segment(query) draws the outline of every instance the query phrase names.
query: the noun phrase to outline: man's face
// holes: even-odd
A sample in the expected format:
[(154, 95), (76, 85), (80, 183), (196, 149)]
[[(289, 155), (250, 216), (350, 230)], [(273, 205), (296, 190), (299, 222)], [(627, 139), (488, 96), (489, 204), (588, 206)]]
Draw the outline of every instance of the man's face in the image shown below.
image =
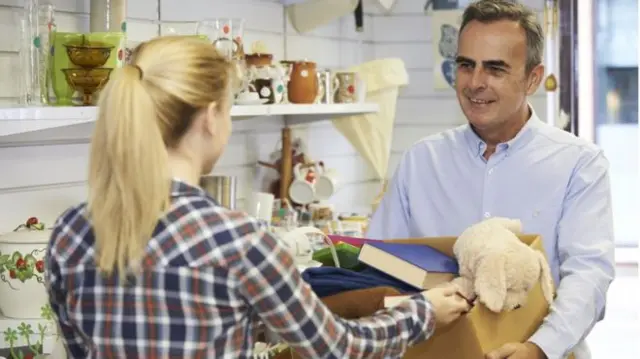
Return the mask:
[(542, 76), (544, 70), (541, 65), (529, 74), (526, 73), (527, 47), (525, 32), (516, 21), (503, 20), (489, 23), (471, 21), (459, 35), (456, 80), (455, 88), (460, 105), (468, 121), (476, 128), (482, 130), (499, 128), (512, 118), (526, 105), (526, 97), (536, 91), (540, 79), (534, 76)]

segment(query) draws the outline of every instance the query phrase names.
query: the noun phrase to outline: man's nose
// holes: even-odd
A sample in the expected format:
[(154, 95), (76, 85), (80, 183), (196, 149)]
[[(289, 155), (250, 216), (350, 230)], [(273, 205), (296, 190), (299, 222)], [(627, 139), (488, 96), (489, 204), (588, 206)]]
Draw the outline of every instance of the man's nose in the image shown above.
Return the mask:
[(475, 68), (471, 75), (471, 78), (469, 83), (469, 87), (474, 90), (486, 88), (487, 78), (486, 73), (480, 68)]

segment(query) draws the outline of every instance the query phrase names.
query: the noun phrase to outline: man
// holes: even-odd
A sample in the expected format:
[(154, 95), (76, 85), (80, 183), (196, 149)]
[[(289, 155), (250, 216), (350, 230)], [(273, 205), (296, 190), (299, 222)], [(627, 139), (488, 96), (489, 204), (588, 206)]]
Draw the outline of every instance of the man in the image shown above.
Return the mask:
[(376, 239), (458, 235), (467, 227), (485, 218), (500, 216), (521, 219), (526, 233), (541, 233), (557, 287), (557, 296), (550, 313), (535, 334), (524, 343), (510, 343), (489, 354), (487, 358), (532, 359), (539, 358), (560, 359), (573, 352), (577, 359), (591, 358), (583, 340), (604, 314), (607, 289), (614, 276), (614, 244), (608, 163), (601, 150), (594, 145), (542, 122), (527, 102), (527, 96), (534, 94), (545, 74), (542, 63), (543, 31), (534, 13), (522, 5), (506, 0), (479, 0), (465, 10), (459, 36), (456, 79), (457, 98), (469, 124), (425, 138), (406, 150), (385, 195), (371, 221), (367, 236)]

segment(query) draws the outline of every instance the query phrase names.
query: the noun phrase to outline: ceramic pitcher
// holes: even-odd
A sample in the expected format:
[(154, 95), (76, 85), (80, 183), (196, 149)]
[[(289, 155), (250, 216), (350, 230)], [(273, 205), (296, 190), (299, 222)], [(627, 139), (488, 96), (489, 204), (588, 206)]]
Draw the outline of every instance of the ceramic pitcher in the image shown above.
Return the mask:
[(293, 63), (290, 75), (290, 79), (288, 85), (288, 96), (289, 102), (297, 104), (313, 104), (316, 100), (318, 93), (318, 81), (316, 71), (316, 65), (314, 62), (304, 61), (298, 61)]

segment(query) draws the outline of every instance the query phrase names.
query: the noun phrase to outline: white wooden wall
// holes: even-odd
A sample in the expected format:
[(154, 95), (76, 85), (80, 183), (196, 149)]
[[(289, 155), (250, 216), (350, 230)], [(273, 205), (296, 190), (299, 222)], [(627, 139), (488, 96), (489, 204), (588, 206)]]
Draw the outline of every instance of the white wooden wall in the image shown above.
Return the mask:
[[(401, 57), (409, 70), (411, 84), (402, 91), (398, 106), (389, 174), (394, 170), (401, 152), (419, 138), (465, 122), (452, 90), (434, 91), (432, 87), (431, 16), (423, 13), (424, 0), (399, 0), (391, 14), (382, 14), (373, 0), (366, 1), (365, 33), (355, 33), (353, 16), (347, 16), (309, 34), (299, 35), (289, 25), (279, 0), (158, 0), (129, 0), (128, 36), (131, 42), (141, 41), (158, 35), (157, 10), (161, 7), (162, 21), (195, 21), (204, 17), (242, 17), (246, 19), (245, 43), (263, 40), (278, 59), (308, 59), (316, 62), (322, 67), (338, 68), (351, 66), (374, 58)], [(0, 232), (10, 230), (30, 216), (37, 216), (49, 223), (66, 207), (85, 198), (85, 183), (88, 153), (87, 143), (74, 133), (61, 131), (56, 141), (34, 144), (16, 144), (12, 147), (0, 148)], [(312, 156), (337, 169), (346, 185), (332, 200), (339, 211), (350, 211), (367, 207), (380, 188), (371, 171), (347, 141), (327, 121), (295, 129), (295, 133), (306, 139)], [(257, 119), (234, 123), (234, 133), (225, 154), (214, 172), (239, 176), (241, 199), (254, 186), (257, 170), (255, 163), (259, 159), (266, 160), (277, 144), (282, 123), (277, 119)], [(20, 34), (19, 19), (22, 0), (0, 0), (0, 103), (4, 105), (15, 103), (19, 81), (18, 47)], [(59, 31), (88, 31), (89, 0), (51, 0), (58, 10), (56, 17)], [(164, 31), (189, 32), (194, 25), (173, 24), (165, 26)], [(539, 114), (544, 114), (544, 94), (531, 99)], [(526, 1), (540, 9), (542, 0)]]

